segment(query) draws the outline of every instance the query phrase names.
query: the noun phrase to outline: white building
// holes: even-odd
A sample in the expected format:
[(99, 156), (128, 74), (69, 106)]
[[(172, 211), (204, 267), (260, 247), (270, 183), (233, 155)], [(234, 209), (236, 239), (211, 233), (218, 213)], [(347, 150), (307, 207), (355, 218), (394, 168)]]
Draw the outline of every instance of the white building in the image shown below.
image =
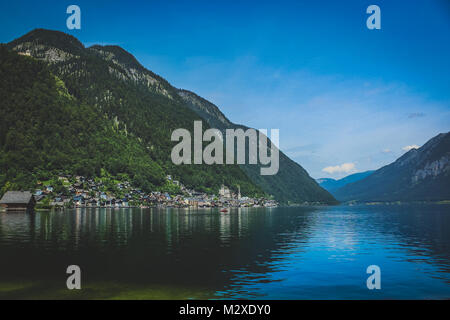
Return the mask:
[(231, 193), (229, 189), (229, 188), (224, 185), (222, 185), (219, 191), (219, 195), (224, 198), (231, 198)]

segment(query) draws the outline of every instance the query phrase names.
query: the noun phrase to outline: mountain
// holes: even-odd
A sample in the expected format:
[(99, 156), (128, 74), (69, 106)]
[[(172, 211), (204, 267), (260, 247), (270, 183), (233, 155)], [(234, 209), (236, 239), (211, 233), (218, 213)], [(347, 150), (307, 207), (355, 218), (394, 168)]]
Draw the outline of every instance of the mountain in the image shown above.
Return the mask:
[(166, 175), (170, 174), (188, 187), (207, 192), (217, 192), (222, 182), (236, 190), (239, 185), (244, 195), (264, 195), (263, 191), (251, 181), (237, 165), (221, 166), (215, 165), (175, 166), (170, 159), (171, 148), (174, 144), (170, 139), (172, 131), (178, 128), (192, 128), (194, 120), (203, 120), (198, 115), (184, 105), (176, 90), (163, 79), (142, 67), (134, 57), (119, 47), (111, 46), (86, 48), (72, 36), (60, 32), (37, 29), (8, 44), (2, 50), (1, 64), (0, 151), (0, 182), (2, 186), (7, 183), (18, 188), (32, 188), (35, 181), (46, 180), (60, 172), (94, 177), (101, 175), (103, 169), (115, 177), (125, 176), (146, 191), (164, 189)]
[(348, 184), (334, 192), (335, 197), (342, 201), (358, 201), (362, 202), (391, 201), (429, 201), (450, 200), (450, 133), (446, 132), (438, 135), (431, 139), (420, 148), (410, 150), (394, 162), (377, 170), (367, 177), (356, 182)]
[(63, 81), (50, 72), (45, 64), (29, 57), (19, 55), (8, 50), (3, 45), (0, 49), (0, 98), (2, 102), (0, 106), (0, 189), (32, 189), (38, 180), (47, 180), (59, 171), (67, 171), (67, 173), (91, 176), (100, 175), (102, 168), (116, 174), (128, 174), (137, 184), (150, 189), (163, 183), (165, 178), (162, 167), (153, 161), (148, 161), (149, 155), (138, 139), (127, 134), (104, 116), (99, 109), (82, 103), (69, 93)]
[[(204, 120), (204, 129), (211, 128), (242, 127), (233, 124), (211, 103), (188, 91), (175, 88), (164, 79), (143, 67), (134, 56), (118, 46), (105, 46), (95, 45), (87, 48), (73, 36), (61, 32), (37, 29), (3, 46), (1, 63), (2, 76), (0, 100), (9, 102), (1, 105), (0, 149), (2, 154), (0, 161), (0, 186), (8, 182), (18, 182), (29, 185), (41, 175), (50, 175), (62, 170), (90, 176), (98, 176), (103, 168), (113, 175), (126, 174), (137, 184), (144, 185), (146, 189), (161, 188), (165, 175), (169, 174), (189, 187), (206, 192), (216, 192), (223, 182), (235, 191), (239, 185), (242, 193), (249, 195), (273, 195), (278, 201), (298, 203), (308, 202), (335, 203), (335, 199), (326, 191), (319, 187), (303, 168), (280, 153), (280, 171), (274, 176), (260, 176), (258, 165), (174, 165), (170, 159), (170, 152), (175, 143), (170, 140), (171, 134), (176, 128), (186, 128), (192, 132), (194, 120)], [(22, 75), (28, 78), (23, 84), (18, 80)], [(33, 153), (33, 159), (29, 158), (25, 150)]]
[(320, 178), (316, 180), (320, 186), (328, 191), (333, 194), (334, 191), (350, 183), (363, 179), (368, 176), (374, 172), (374, 170), (368, 170), (370, 171), (361, 172), (349, 175), (345, 177), (340, 179), (324, 178)]

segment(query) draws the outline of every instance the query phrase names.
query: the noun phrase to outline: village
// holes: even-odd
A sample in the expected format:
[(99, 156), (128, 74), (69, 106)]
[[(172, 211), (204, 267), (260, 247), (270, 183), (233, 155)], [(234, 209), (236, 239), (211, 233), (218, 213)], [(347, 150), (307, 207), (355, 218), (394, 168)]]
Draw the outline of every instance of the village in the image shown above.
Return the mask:
[(130, 181), (115, 181), (113, 186), (106, 187), (103, 180), (92, 179), (81, 176), (60, 175), (53, 184), (39, 182), (40, 187), (32, 192), (21, 193), (16, 191), (10, 191), (5, 194), (0, 203), (5, 208), (11, 208), (15, 206), (19, 209), (29, 207), (30, 203), (13, 203), (32, 201), (38, 209), (56, 209), (61, 210), (73, 208), (147, 208), (151, 207), (168, 208), (220, 208), (243, 207), (277, 207), (278, 203), (274, 200), (263, 198), (252, 198), (241, 195), (239, 186), (237, 194), (222, 184), (218, 195), (204, 193), (187, 188), (180, 182), (173, 179), (169, 174), (166, 178), (168, 184), (174, 186), (174, 195), (167, 192), (154, 191), (147, 193), (131, 185)]

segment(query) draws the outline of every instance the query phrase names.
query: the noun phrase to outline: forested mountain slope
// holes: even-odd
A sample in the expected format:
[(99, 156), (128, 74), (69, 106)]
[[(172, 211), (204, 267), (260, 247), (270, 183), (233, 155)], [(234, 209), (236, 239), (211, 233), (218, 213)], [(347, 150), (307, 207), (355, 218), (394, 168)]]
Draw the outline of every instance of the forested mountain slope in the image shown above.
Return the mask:
[[(34, 74), (29, 74), (29, 84), (15, 83), (16, 92), (8, 90), (13, 80), (8, 78), (2, 79), (2, 98), (9, 103), (2, 106), (1, 113), (9, 115), (3, 119), (5, 126), (0, 133), (4, 155), (2, 159), (3, 169), (0, 184), (10, 181), (30, 181), (37, 178), (37, 171), (47, 175), (63, 170), (89, 175), (97, 175), (102, 167), (114, 175), (126, 173), (136, 182), (148, 189), (162, 187), (165, 175), (170, 174), (187, 186), (201, 191), (216, 192), (222, 182), (235, 190), (239, 184), (242, 193), (248, 195), (269, 194), (281, 201), (299, 203), (308, 202), (335, 203), (334, 198), (314, 181), (301, 166), (280, 153), (280, 171), (275, 176), (261, 176), (257, 165), (174, 165), (170, 158), (171, 149), (176, 143), (170, 141), (171, 133), (178, 128), (185, 128), (192, 131), (194, 120), (204, 120), (203, 130), (213, 126), (222, 129), (226, 124), (234, 127), (217, 108), (213, 111), (209, 106), (203, 114), (198, 108), (193, 108), (183, 91), (173, 87), (161, 77), (146, 69), (129, 53), (117, 46), (94, 46), (87, 48), (75, 38), (62, 32), (37, 29), (5, 45), (8, 49), (30, 57), (14, 57), (2, 49), (2, 55), (6, 55), (16, 63), (33, 65), (33, 68), (42, 68)], [(36, 74), (55, 79), (55, 84), (49, 84), (46, 95), (50, 96), (56, 85), (63, 87), (67, 99), (64, 103), (73, 115), (67, 115), (58, 109), (59, 102), (36, 99), (30, 100), (27, 111), (34, 115), (26, 119), (35, 125), (33, 133), (39, 141), (51, 140), (45, 147), (34, 143), (32, 149), (36, 153), (35, 162), (17, 164), (17, 170), (25, 177), (19, 179), (9, 166), (16, 166), (10, 163), (12, 150), (6, 149), (8, 136), (31, 134), (18, 117), (24, 116), (21, 99), (32, 92), (36, 96), (42, 94)], [(15, 66), (5, 65), (2, 58), (4, 73), (12, 73), (11, 77), (18, 76)], [(72, 132), (77, 141), (55, 142), (62, 136), (67, 139), (67, 134), (60, 131)], [(24, 145), (31, 143), (28, 136), (20, 136), (17, 140)], [(39, 108), (53, 115), (46, 114), (39, 118), (33, 118)], [(16, 148), (15, 158), (24, 153), (22, 148)], [(56, 106), (49, 111), (41, 103)], [(68, 128), (73, 120), (78, 122), (73, 128)], [(105, 147), (102, 139), (112, 139)], [(67, 144), (72, 150), (65, 149), (63, 143)], [(68, 120), (62, 122), (58, 114)], [(56, 157), (52, 162), (46, 157)], [(213, 105), (205, 100), (201, 103)], [(127, 150), (133, 147), (133, 153)], [(96, 136), (99, 142), (94, 142)]]

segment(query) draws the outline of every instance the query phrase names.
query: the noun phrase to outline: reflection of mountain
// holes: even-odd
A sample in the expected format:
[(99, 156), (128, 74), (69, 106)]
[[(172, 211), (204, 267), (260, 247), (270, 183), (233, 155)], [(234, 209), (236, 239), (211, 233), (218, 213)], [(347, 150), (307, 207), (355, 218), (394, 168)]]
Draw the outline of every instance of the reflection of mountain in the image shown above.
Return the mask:
[(377, 170), (369, 176), (356, 182), (349, 184), (333, 192), (337, 199), (341, 201), (427, 201), (450, 200), (450, 133), (442, 133), (431, 139), (419, 149), (413, 149), (409, 151), (393, 163)]
[[(0, 219), (0, 249), (2, 256), (0, 267), (0, 280), (11, 279), (33, 280), (52, 279), (69, 265), (75, 262), (88, 272), (89, 281), (113, 281), (139, 284), (188, 286), (206, 288), (213, 291), (220, 290), (230, 284), (236, 270), (244, 270), (247, 277), (265, 279), (267, 273), (272, 272), (273, 253), (277, 252), (277, 261), (281, 261), (283, 256), (288, 254), (297, 241), (305, 242), (315, 218), (313, 215), (305, 215), (305, 219), (293, 220), (292, 214), (278, 214), (269, 210), (239, 209), (223, 215), (215, 211), (161, 210), (89, 210), (79, 209), (62, 215), (58, 213), (38, 213), (34, 216), (18, 215), (3, 215)], [(297, 208), (289, 211), (298, 214), (298, 210), (309, 212), (315, 209)], [(5, 245), (4, 239), (11, 239), (14, 246)], [(23, 241), (24, 245), (17, 247), (17, 241)], [(33, 264), (33, 271), (28, 267)]]
[[(350, 209), (353, 213), (370, 215), (370, 231), (377, 233), (389, 239), (389, 242), (396, 244), (397, 248), (395, 249), (412, 261), (421, 262), (425, 262), (431, 266), (438, 268), (440, 272), (450, 274), (450, 233), (448, 232), (450, 224), (450, 205), (424, 204), (405, 204), (399, 205), (355, 206)], [(450, 277), (446, 277), (447, 281)]]
[(369, 171), (361, 172), (353, 174), (352, 174), (338, 180), (330, 178), (321, 178), (316, 180), (322, 188), (326, 189), (328, 191), (333, 194), (336, 190), (350, 183), (358, 181), (365, 178), (374, 172), (373, 170)]
[[(379, 292), (379, 298), (448, 298), (450, 293), (450, 235), (447, 228), (450, 224), (449, 205), (418, 205), (336, 206), (315, 208), (286, 208), (233, 210), (225, 214), (212, 210), (132, 210), (82, 209), (63, 212), (38, 212), (34, 215), (20, 214), (0, 214), (0, 298), (40, 297), (44, 291), (51, 291), (58, 299), (65, 282), (65, 270), (68, 264), (78, 264), (82, 269), (84, 290), (80, 290), (87, 298), (136, 297), (157, 298), (148, 293), (151, 288), (162, 287), (171, 292), (188, 290), (184, 298), (234, 297), (239, 298), (263, 297), (270, 299), (372, 299), (374, 294), (364, 286), (367, 265), (378, 264), (385, 273), (383, 282), (386, 289)], [(33, 284), (8, 294), (1, 285), (5, 283)], [(144, 289), (135, 296), (128, 295), (138, 287)]]

